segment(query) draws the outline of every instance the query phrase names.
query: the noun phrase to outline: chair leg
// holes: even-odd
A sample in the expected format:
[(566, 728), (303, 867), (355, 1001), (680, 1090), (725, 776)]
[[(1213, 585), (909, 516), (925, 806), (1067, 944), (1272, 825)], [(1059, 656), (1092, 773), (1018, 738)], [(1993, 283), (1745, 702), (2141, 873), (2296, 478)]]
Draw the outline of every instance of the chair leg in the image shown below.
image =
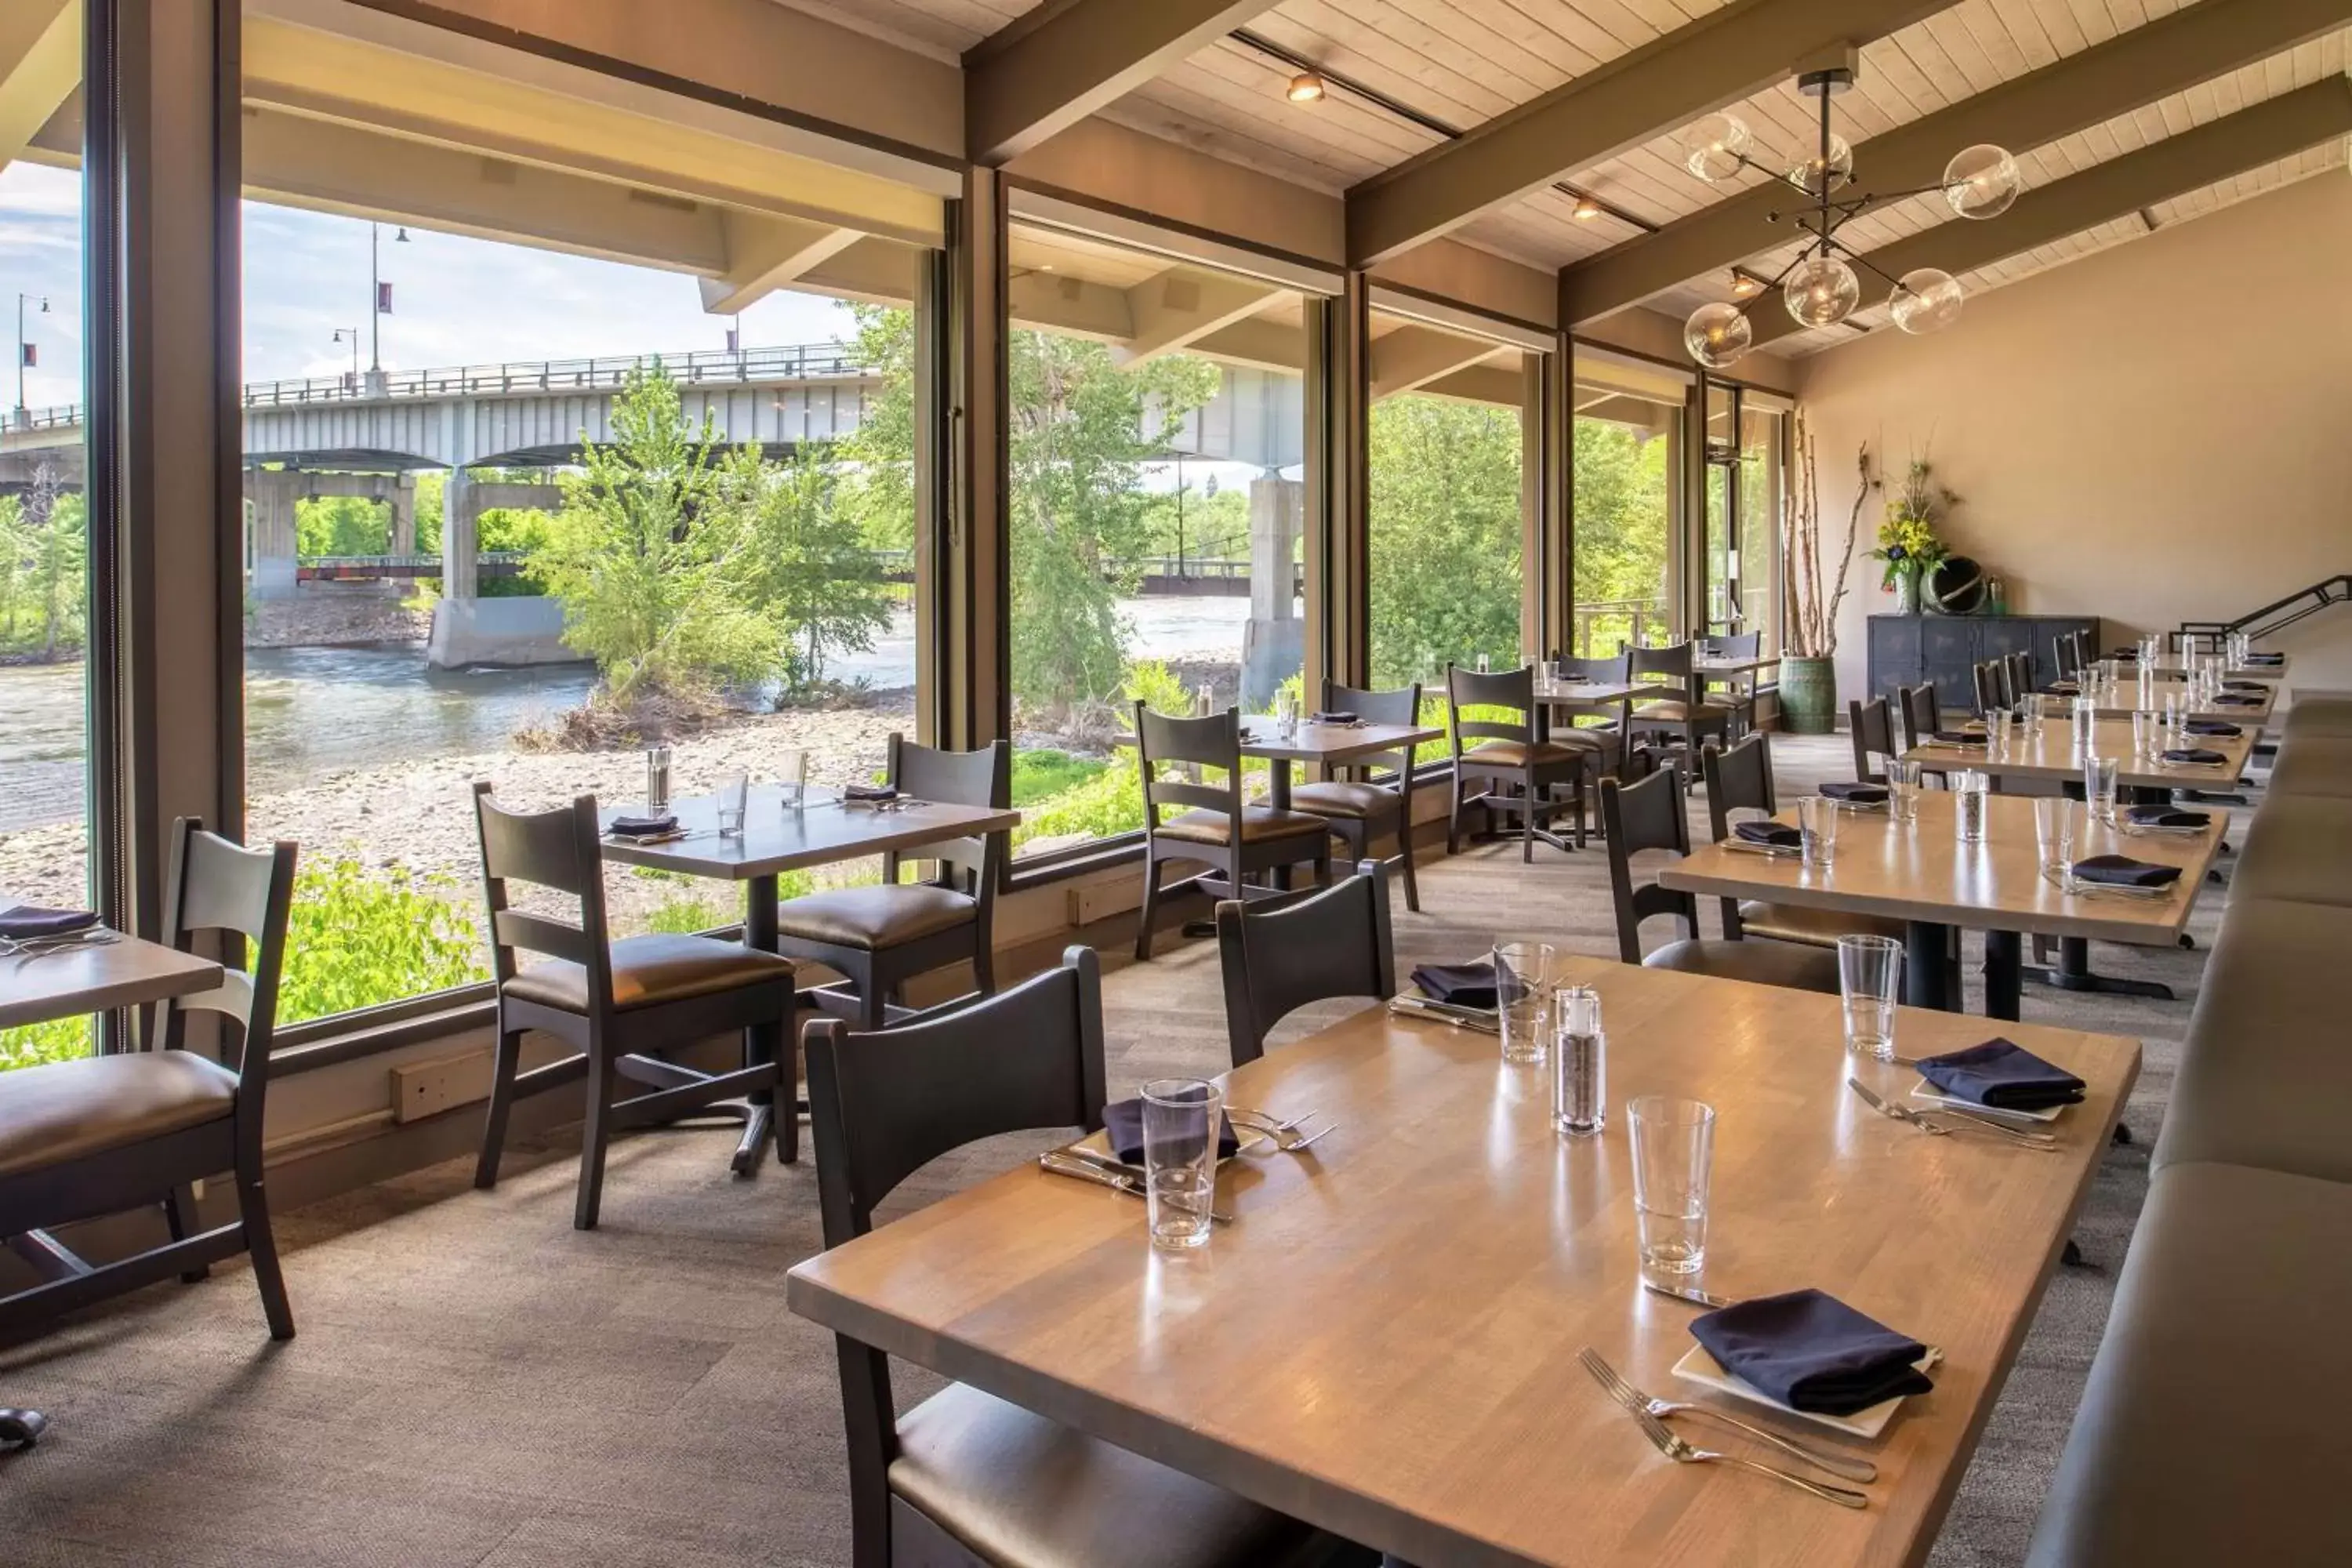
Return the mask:
[(574, 1224), (576, 1230), (593, 1230), (598, 1223), (607, 1147), (610, 1137), (616, 1065), (608, 1049), (600, 1042), (592, 1046)]
[[(197, 1213), (193, 1185), (184, 1184), (175, 1186), (164, 1197), (163, 1205), (168, 1232), (173, 1242), (184, 1240), (196, 1229)], [(197, 1283), (209, 1277), (209, 1266), (183, 1273), (180, 1278), (184, 1283)]]
[(1449, 782), (1449, 806), (1446, 847), (1448, 857), (1459, 855), (1459, 827), (1462, 805), (1462, 782), (1458, 773)]
[(493, 1075), (474, 1185), (482, 1191), (495, 1188), (513, 1098), (522, 1038), (520, 1031), (499, 1033), (494, 1047)]
[(1146, 879), (1139, 915), (1135, 955), (1138, 963), (1150, 962), (1154, 920), (1158, 898), (1160, 865), (1147, 850)]
[(1402, 861), (1402, 878), (1408, 911), (1420, 912), (1415, 870), (1415, 859), (1409, 819), (1404, 810), (1400, 808), (1397, 836), (1398, 851)]
[(974, 955), (972, 963), (975, 988), (982, 995), (993, 994), (995, 988), (991, 944), (985, 932), (976, 932)]
[(1588, 824), (1586, 785), (1583, 768), (1580, 768), (1573, 784), (1573, 807), (1575, 826), (1574, 842), (1578, 849), (1582, 850), (1587, 847)]
[(1536, 837), (1538, 818), (1538, 808), (1542, 795), (1530, 773), (1521, 790), (1525, 807), (1521, 823), (1522, 852), (1523, 864), (1532, 864), (1532, 849)]
[(257, 1172), (249, 1173), (240, 1168), (235, 1178), (242, 1226), (271, 1340), (282, 1342), (293, 1339), (296, 1332), (276, 1246), (262, 1179)]

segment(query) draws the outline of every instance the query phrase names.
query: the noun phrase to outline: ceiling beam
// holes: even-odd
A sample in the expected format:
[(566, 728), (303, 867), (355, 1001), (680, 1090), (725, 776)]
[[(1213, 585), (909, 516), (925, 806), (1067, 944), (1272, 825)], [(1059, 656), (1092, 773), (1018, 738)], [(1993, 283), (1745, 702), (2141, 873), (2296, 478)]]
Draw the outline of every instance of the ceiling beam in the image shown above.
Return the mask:
[(81, 73), (82, 7), (79, 0), (10, 0), (0, 7), (0, 168), (17, 158), (76, 89)]
[[(1958, 276), (2280, 160), (2352, 132), (2352, 82), (2332, 76), (2024, 193), (2003, 216), (1978, 223), (1955, 218), (1867, 254), (1872, 266), (1898, 278), (1914, 268), (1936, 267)], [(1784, 309), (1771, 303), (1753, 310), (1754, 343), (1759, 346), (1801, 330)], [(1856, 267), (1862, 279), (1861, 310), (1885, 300), (1891, 287), (1876, 272)]]
[[(2352, 0), (2203, 0), (1856, 145), (1863, 188), (1908, 189), (1937, 181), (1950, 154), (1977, 142), (1994, 142), (2018, 152), (2045, 145), (2352, 23)], [(1777, 181), (1746, 191), (1561, 270), (1559, 320), (1570, 324), (1593, 320), (1769, 249), (1790, 237), (1767, 215), (1789, 209), (1793, 194)]]
[(1118, 347), (1134, 338), (1135, 329), (1127, 289), (1082, 279), (1068, 273), (1040, 270), (1015, 271), (1008, 279), (1005, 292), (1008, 319), (1014, 327), (1054, 331)]
[(1370, 344), (1370, 397), (1375, 401), (1418, 389), (1474, 364), (1496, 353), (1497, 344), (1419, 325), (1403, 325), (1375, 338)]
[(1195, 340), (1189, 347), (1192, 353), (1228, 364), (1286, 374), (1302, 373), (1306, 356), (1305, 333), (1300, 327), (1265, 318), (1246, 318)]
[(1521, 368), (1481, 363), (1471, 365), (1425, 384), (1416, 390), (1422, 395), (1465, 402), (1517, 408), (1525, 405), (1526, 381)]
[(857, 229), (728, 210), (721, 215), (729, 265), (723, 276), (698, 280), (704, 310), (714, 315), (734, 315), (768, 295), (794, 283), (813, 268), (864, 237)]
[(1186, 348), (1201, 338), (1263, 310), (1285, 291), (1245, 280), (1171, 268), (1127, 289), (1131, 335), (1121, 347), (1120, 362), (1129, 365)]
[(963, 56), (967, 156), (976, 163), (999, 165), (1097, 111), (1267, 8), (1275, 0), (1065, 0), (1041, 8), (976, 45)]
[(1788, 74), (1798, 59), (1840, 45), (1872, 40), (1944, 8), (1950, 0), (1737, 0), (1528, 102), (1354, 186), (1347, 195), (1348, 256), (1352, 267), (1370, 267), (1567, 174), (1584, 169), (1769, 86)]

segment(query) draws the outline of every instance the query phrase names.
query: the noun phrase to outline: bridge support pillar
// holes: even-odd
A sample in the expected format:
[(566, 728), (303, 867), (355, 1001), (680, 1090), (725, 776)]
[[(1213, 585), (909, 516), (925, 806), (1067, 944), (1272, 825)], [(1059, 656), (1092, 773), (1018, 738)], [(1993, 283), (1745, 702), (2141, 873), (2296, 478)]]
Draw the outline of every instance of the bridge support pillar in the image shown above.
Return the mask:
[(389, 552), (395, 556), (410, 556), (416, 553), (416, 499), (415, 478), (413, 473), (402, 473), (386, 492), (390, 510)]
[[(1253, 480), (1250, 490), (1250, 617), (1244, 629), (1241, 700), (1245, 710), (1259, 710), (1270, 704), (1284, 680), (1302, 668), (1305, 651), (1304, 626), (1296, 601), (1296, 565), (1303, 522), (1303, 485), (1270, 473)], [(1309, 710), (1318, 706), (1318, 696), (1308, 693), (1303, 706)]]
[(442, 596), (445, 601), (472, 601), (478, 595), (478, 529), (480, 508), (472, 481), (462, 466), (451, 470), (444, 491), (442, 538), (443, 574)]
[(249, 539), (250, 592), (256, 600), (290, 599), (297, 593), (297, 500), (307, 492), (307, 476), (294, 470), (248, 470), (244, 477), (245, 492), (251, 504), (251, 528)]

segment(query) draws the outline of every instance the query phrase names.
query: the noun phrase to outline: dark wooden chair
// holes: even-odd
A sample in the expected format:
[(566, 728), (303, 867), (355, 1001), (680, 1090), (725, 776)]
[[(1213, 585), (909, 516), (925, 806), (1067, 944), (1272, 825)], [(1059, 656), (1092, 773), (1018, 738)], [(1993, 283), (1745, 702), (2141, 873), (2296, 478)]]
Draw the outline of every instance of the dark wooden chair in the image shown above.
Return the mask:
[(1219, 903), (1216, 914), (1232, 1062), (1237, 1067), (1263, 1056), (1265, 1037), (1285, 1016), (1309, 1003), (1337, 997), (1363, 996), (1384, 1000), (1395, 995), (1393, 947), (1385, 870), (1379, 861), (1360, 862), (1355, 874), (1293, 904), (1254, 911), (1236, 900)]
[[(1754, 730), (1759, 698), (1768, 690), (1777, 689), (1763, 683), (1759, 673), (1751, 670), (1738, 675), (1707, 677), (1700, 682), (1705, 701), (1726, 708), (1731, 715), (1727, 736), (1737, 736)], [(1705, 657), (1731, 659), (1753, 658), (1761, 655), (1762, 633), (1747, 633), (1710, 637), (1700, 640), (1698, 652)]]
[[(1245, 879), (1307, 862), (1314, 866), (1318, 886), (1328, 883), (1330, 823), (1321, 816), (1245, 804), (1238, 710), (1200, 718), (1178, 718), (1153, 712), (1139, 700), (1134, 710), (1146, 823), (1146, 874), (1136, 949), (1138, 962), (1149, 961), (1163, 868), (1172, 861), (1203, 862), (1214, 868), (1189, 883), (1223, 899), (1275, 896), (1287, 889), (1250, 888)], [(1225, 776), (1216, 785), (1160, 775), (1171, 764), (1221, 769)], [(1163, 822), (1160, 812), (1171, 806), (1188, 808)]]
[(1873, 768), (1869, 759), (1873, 752), (1887, 758), (1898, 754), (1890, 705), (1883, 697), (1865, 702), (1855, 700), (1849, 701), (1850, 731), (1854, 757), (1855, 778), (1860, 783), (1885, 784), (1884, 771)]
[(1898, 699), (1907, 750), (1926, 743), (1941, 727), (1941, 715), (1936, 685), (1930, 681), (1898, 689)]
[(1677, 745), (1686, 753), (1696, 752), (1706, 739), (1712, 738), (1719, 744), (1728, 744), (1732, 712), (1728, 707), (1704, 700), (1701, 679), (1694, 672), (1695, 644), (1685, 642), (1667, 648), (1629, 648), (1630, 679), (1676, 687), (1683, 694), (1677, 698), (1636, 703), (1628, 717), (1629, 738), (1647, 738)]
[[(264, 1186), (263, 1131), (270, 1052), (297, 853), (292, 842), (247, 849), (205, 831), (195, 819), (181, 818), (173, 827), (163, 934), (164, 944), (189, 952), (199, 931), (221, 932), (234, 959), (218, 988), (160, 1004), (147, 1047), (19, 1068), (0, 1077), (0, 1235), (15, 1238), (54, 1277), (0, 1299), (0, 1343), (13, 1341), (86, 1305), (175, 1276), (194, 1283), (216, 1261), (248, 1252), (271, 1339), (290, 1340), (295, 1330), (274, 1241)], [(47, 1228), (161, 1204), (170, 1241), (106, 1265), (89, 1265), (47, 1234)], [(231, 1172), (239, 1217), (198, 1232), (194, 1183)], [(191, 1013), (218, 1015), (221, 1063), (188, 1047), (185, 1025)], [(238, 967), (251, 941), (251, 968)]]
[[(1726, 898), (1720, 900), (1723, 927), (1728, 937), (1756, 938), (1833, 948), (1839, 935), (1874, 934), (1903, 940), (1907, 929), (1905, 921), (1807, 906)], [(1776, 813), (1777, 801), (1767, 733), (1759, 731), (1726, 751), (1709, 748), (1702, 752), (1711, 830), (1717, 843), (1730, 836), (1729, 812), (1743, 807)]]
[[(1571, 846), (1549, 828), (1552, 819), (1563, 811), (1574, 814), (1576, 847), (1583, 847), (1587, 830), (1585, 774), (1604, 753), (1601, 739), (1570, 728), (1549, 738), (1534, 697), (1534, 667), (1486, 674), (1448, 665), (1447, 690), (1452, 769), (1449, 789), (1448, 854), (1458, 853), (1461, 815), (1471, 785), (1488, 786), (1475, 800), (1491, 813), (1518, 819), (1524, 861), (1532, 862), (1532, 844), (1538, 838), (1566, 851)], [(1472, 707), (1495, 708), (1517, 716), (1512, 719), (1468, 719), (1464, 710)], [(1571, 792), (1566, 800), (1552, 794), (1563, 785)]]
[[(785, 958), (715, 938), (656, 933), (610, 940), (605, 908), (597, 810), (593, 795), (541, 813), (512, 813), (496, 804), (488, 781), (474, 784), (497, 999), (497, 1036), (492, 1081), (475, 1185), (495, 1187), (512, 1102), (584, 1078), (588, 1086), (573, 1225), (585, 1231), (597, 1224), (607, 1145), (614, 1131), (664, 1121), (754, 1092), (793, 1088), (782, 1061), (764, 1058), (758, 1032), (779, 1026), (788, 1041), (793, 1008), (793, 964)], [(744, 1067), (710, 1075), (661, 1058), (660, 1053), (688, 1047), (711, 1036), (740, 1029), (744, 1037)], [(515, 909), (509, 905), (509, 881), (542, 888), (577, 901), (577, 924)], [(522, 1037), (532, 1029), (560, 1039), (577, 1054), (527, 1072), (519, 1072)], [(616, 1082), (624, 1078), (650, 1086), (646, 1092), (615, 1100)], [(518, 952), (542, 955), (538, 962), (518, 965)]]
[[(1138, 1543), (1148, 1542), (1154, 1568), (1229, 1568), (1311, 1562), (1328, 1543), (1308, 1526), (967, 1385), (954, 1383), (898, 1415), (887, 1355), (860, 1341), (835, 1335), (847, 1440), (855, 1568), (1048, 1568), (1138, 1561)], [(831, 1018), (812, 1026), (805, 1050), (825, 1246), (841, 1246), (870, 1231), (876, 1207), (912, 1173), (942, 1154), (988, 1136), (1043, 1128), (1101, 1129), (1106, 1086), (1097, 959), (1089, 948), (1068, 948), (1059, 967), (971, 1005), (879, 1033), (859, 1033)]]
[[(1412, 773), (1412, 748), (1359, 758), (1336, 771), (1344, 776), (1297, 785), (1291, 794), (1294, 809), (1325, 818), (1332, 834), (1342, 839), (1350, 864), (1366, 858), (1370, 840), (1388, 831), (1396, 835), (1407, 909), (1419, 911), (1413, 850), (1411, 839)], [(1398, 690), (1378, 691), (1347, 688), (1326, 680), (1323, 691), (1323, 712), (1353, 712), (1367, 724), (1412, 726), (1418, 721), (1422, 690), (1418, 683)]]
[(2032, 668), (2033, 658), (2030, 650), (2017, 650), (2003, 657), (2007, 670), (2007, 698), (2010, 706), (2014, 707), (2034, 690)]
[[(809, 992), (814, 1005), (866, 1030), (878, 1029), (908, 1011), (896, 1005), (908, 981), (951, 964), (971, 963), (977, 994), (993, 992), (993, 909), (1006, 858), (1007, 834), (996, 833), (928, 845), (916, 853), (884, 855), (880, 884), (821, 891), (786, 901), (778, 908), (779, 953), (824, 964), (845, 976), (845, 984)], [(1010, 747), (1003, 740), (971, 753), (946, 752), (915, 743), (894, 732), (887, 741), (887, 783), (909, 798), (1002, 810), (1011, 806)], [(900, 882), (902, 859), (929, 863), (934, 869), (929, 880)]]
[[(1636, 880), (1631, 858), (1644, 851), (1662, 850), (1686, 857), (1690, 848), (1683, 788), (1671, 765), (1633, 784), (1605, 777), (1601, 784), (1601, 806), (1607, 843), (1621, 959), (1629, 963), (1833, 994), (1840, 990), (1835, 952), (1786, 942), (1700, 939), (1696, 896), (1665, 888), (1652, 879)], [(1640, 931), (1642, 921), (1658, 914), (1676, 919), (1685, 935), (1643, 956)]]
[(1990, 715), (1995, 709), (2006, 709), (2011, 705), (2004, 697), (2007, 677), (2006, 659), (1996, 658), (1976, 662), (1972, 667), (1972, 682), (1977, 713), (1980, 716)]
[[(1605, 747), (1601, 772), (1613, 772), (1624, 743), (1631, 698), (1606, 703), (1551, 704), (1552, 713), (1574, 719), (1600, 718), (1601, 724), (1578, 726), (1578, 733), (1600, 738)], [(1563, 682), (1601, 685), (1630, 683), (1631, 658), (1622, 650), (1612, 658), (1553, 654), (1550, 660), (1556, 679)]]
[(2071, 631), (2058, 635), (2054, 643), (2057, 664), (2053, 679), (2068, 681), (2079, 681), (2088, 658), (2087, 636), (2080, 631)]

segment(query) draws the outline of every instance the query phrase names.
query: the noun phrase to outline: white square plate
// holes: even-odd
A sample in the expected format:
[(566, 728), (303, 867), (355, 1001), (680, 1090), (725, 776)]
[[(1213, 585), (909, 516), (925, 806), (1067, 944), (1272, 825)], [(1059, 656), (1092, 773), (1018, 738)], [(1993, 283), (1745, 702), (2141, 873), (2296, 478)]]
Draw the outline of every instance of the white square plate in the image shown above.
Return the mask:
[[(1879, 1436), (1902, 1404), (1904, 1396), (1894, 1397), (1847, 1416), (1800, 1411), (1765, 1394), (1725, 1371), (1702, 1345), (1696, 1344), (1671, 1369), (1673, 1374), (1733, 1397), (1854, 1436), (1874, 1440)], [(1943, 1359), (1941, 1351), (1931, 1346), (1915, 1365), (1922, 1372), (1928, 1372)]]
[(2046, 1123), (2055, 1121), (2065, 1107), (2062, 1106), (2038, 1110), (1992, 1107), (1945, 1094), (1924, 1079), (1911, 1089), (1911, 1098), (1925, 1104), (1946, 1106), (1960, 1110), (1999, 1119)]

